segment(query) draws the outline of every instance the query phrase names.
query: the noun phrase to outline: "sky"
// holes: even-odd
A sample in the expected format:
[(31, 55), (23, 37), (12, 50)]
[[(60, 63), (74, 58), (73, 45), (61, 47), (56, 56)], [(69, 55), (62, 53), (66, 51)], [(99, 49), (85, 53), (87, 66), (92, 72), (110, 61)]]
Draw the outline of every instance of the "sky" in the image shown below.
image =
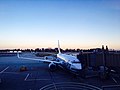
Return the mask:
[(59, 39), (61, 48), (65, 49), (68, 48), (73, 48), (77, 49), (78, 48), (82, 49), (97, 48), (101, 48), (102, 45), (107, 45), (109, 48), (114, 49), (119, 49), (120, 51), (120, 0), (0, 0), (0, 49), (9, 49), (18, 48), (22, 49), (29, 48), (35, 49), (36, 48), (56, 48), (57, 46), (57, 42)]

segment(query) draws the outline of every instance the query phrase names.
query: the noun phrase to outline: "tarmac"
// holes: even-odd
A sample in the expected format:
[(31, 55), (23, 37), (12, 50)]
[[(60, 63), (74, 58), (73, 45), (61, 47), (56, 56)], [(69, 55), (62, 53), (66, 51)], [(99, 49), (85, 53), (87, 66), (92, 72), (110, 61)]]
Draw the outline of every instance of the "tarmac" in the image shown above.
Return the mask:
[[(50, 71), (48, 67), (49, 63), (46, 63), (33, 60), (28, 60), (17, 58), (17, 54), (16, 56), (2, 57), (0, 57), (0, 90), (120, 90), (120, 76), (116, 76), (112, 77), (107, 80), (102, 80), (99, 78), (98, 77), (82, 78), (78, 76), (79, 77), (76, 77), (72, 74), (60, 68), (57, 70), (53, 72)], [(37, 58), (39, 57), (35, 57), (34, 54), (26, 53), (21, 55), (22, 57)], [(27, 70), (25, 71), (20, 71), (20, 69), (22, 66), (27, 67)], [(42, 59), (44, 58), (39, 58)]]

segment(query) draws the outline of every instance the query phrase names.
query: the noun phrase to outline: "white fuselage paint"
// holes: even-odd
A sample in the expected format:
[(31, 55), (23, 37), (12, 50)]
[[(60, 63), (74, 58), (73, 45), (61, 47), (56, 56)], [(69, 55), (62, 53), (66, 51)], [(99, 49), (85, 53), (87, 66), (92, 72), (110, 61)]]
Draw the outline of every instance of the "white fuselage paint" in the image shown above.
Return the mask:
[(65, 64), (64, 67), (65, 65), (68, 69), (73, 70), (73, 69), (76, 70), (81, 70), (82, 68), (80, 61), (74, 56), (60, 53), (59, 54), (58, 52), (57, 57), (61, 62), (61, 64)]

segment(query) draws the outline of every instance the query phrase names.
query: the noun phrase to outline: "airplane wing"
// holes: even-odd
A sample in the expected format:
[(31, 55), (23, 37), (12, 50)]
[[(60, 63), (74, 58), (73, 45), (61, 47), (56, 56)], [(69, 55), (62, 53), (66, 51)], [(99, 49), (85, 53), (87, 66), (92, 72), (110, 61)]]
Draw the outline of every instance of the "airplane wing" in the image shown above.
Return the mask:
[(32, 58), (22, 57), (18, 54), (20, 53), (17, 53), (17, 57), (20, 59), (22, 59), (33, 60), (41, 62), (53, 63), (52, 62), (59, 64), (57, 63), (61, 63), (60, 62), (48, 60), (40, 59)]

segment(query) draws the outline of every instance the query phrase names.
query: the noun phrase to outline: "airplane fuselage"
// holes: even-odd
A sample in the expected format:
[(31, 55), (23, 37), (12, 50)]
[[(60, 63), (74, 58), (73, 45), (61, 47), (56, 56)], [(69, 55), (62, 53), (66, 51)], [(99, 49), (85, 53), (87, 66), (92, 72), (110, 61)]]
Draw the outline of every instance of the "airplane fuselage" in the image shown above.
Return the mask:
[(61, 66), (71, 71), (76, 72), (80, 71), (82, 69), (80, 61), (74, 56), (60, 53), (58, 54), (57, 55), (57, 59), (60, 63), (61, 61)]

